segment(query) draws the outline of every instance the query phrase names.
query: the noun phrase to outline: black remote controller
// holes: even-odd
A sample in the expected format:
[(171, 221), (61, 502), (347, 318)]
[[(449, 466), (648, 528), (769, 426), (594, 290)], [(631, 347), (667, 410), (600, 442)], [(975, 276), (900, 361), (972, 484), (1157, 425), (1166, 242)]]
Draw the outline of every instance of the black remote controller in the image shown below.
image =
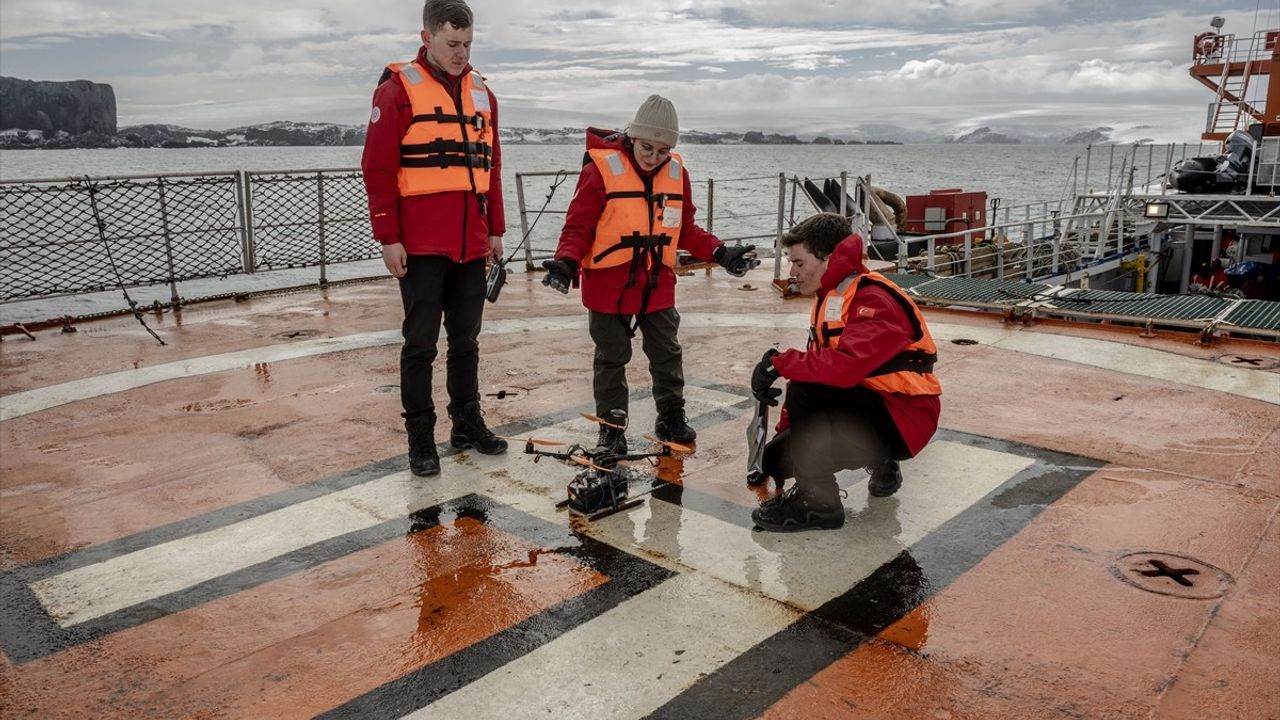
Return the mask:
[(504, 262), (499, 261), (492, 264), (486, 279), (486, 299), (492, 303), (496, 303), (502, 288), (506, 281), (507, 274)]

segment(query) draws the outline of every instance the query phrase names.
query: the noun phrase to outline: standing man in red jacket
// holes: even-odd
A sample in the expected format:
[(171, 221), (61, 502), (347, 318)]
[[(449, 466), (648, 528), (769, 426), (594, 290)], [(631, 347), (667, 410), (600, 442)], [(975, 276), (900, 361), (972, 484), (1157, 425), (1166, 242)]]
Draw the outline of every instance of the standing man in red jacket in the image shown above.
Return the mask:
[(767, 351), (753, 372), (751, 384), (755, 398), (775, 406), (782, 391), (772, 386), (779, 376), (789, 381), (778, 435), (765, 447), (763, 474), (780, 482), (794, 476), (795, 484), (780, 496), (765, 502), (751, 514), (758, 528), (771, 532), (839, 528), (845, 522), (835, 471), (865, 467), (870, 470), (869, 493), (878, 498), (894, 494), (903, 482), (898, 461), (916, 456), (937, 430), (941, 388), (932, 371), (937, 351), (921, 311), (900, 287), (864, 266), (862, 237), (851, 233), (848, 219), (828, 212), (808, 218), (782, 237), (801, 293), (814, 296), (807, 350)]
[(625, 372), (632, 355), (632, 339), (638, 329), (643, 335), (642, 348), (648, 360), (658, 414), (654, 432), (660, 439), (688, 444), (697, 437), (684, 412), (682, 350), (677, 336), (680, 317), (674, 307), (677, 249), (686, 250), (696, 259), (718, 262), (734, 276), (742, 277), (755, 263), (754, 245), (730, 247), (696, 224), (689, 176), (679, 155), (672, 152), (679, 135), (677, 114), (671, 101), (654, 94), (644, 101), (625, 133), (587, 129), (587, 152), (554, 259), (542, 263), (548, 272), (543, 282), (565, 294), (581, 273), (582, 302), (589, 310), (589, 331), (594, 342), (593, 387), (597, 414), (609, 423), (601, 425), (598, 447), (618, 453), (627, 452), (625, 434), (629, 397)]
[(401, 360), (401, 397), (408, 440), (410, 468), (415, 475), (432, 476), (441, 471), (434, 433), (436, 414), (432, 394), (432, 370), (442, 321), (447, 335), (446, 385), (452, 422), (451, 445), (488, 454), (504, 453), (508, 444), (487, 429), (480, 410), (478, 382), (478, 342), (484, 301), (486, 260), (500, 258), (505, 229), (496, 98), (469, 62), (473, 33), (473, 14), (464, 0), (426, 0), (423, 13), (422, 45), (414, 61), (389, 65), (375, 91), (362, 162), (374, 237), (379, 241), (387, 270), (398, 279), (404, 314)]

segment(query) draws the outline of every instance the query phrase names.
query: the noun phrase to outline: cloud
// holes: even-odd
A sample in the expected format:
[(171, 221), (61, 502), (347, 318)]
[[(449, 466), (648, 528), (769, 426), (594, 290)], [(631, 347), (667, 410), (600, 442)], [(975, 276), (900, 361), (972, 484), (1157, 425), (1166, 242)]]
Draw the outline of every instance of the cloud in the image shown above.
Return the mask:
[(839, 24), (888, 23), (902, 25), (916, 25), (955, 22), (1007, 21), (1037, 18), (1069, 12), (1070, 7), (1088, 4), (1081, 2), (1046, 0), (865, 0), (855, 3), (825, 0), (748, 0), (744, 2), (735, 0), (705, 0), (698, 4), (697, 13), (703, 16), (732, 16), (764, 25), (801, 26), (820, 24)]
[(651, 58), (638, 61), (634, 64), (638, 67), (647, 68), (686, 68), (690, 66), (690, 62), (675, 60), (671, 60), (656, 58)]
[[(507, 124), (550, 118), (628, 118), (639, 99), (654, 91), (676, 99), (686, 128), (797, 131), (799, 127), (885, 121), (936, 129), (971, 123), (1054, 121), (1116, 125), (1153, 113), (1195, 133), (1209, 94), (1186, 75), (1191, 38), (1212, 14), (1223, 15), (1245, 35), (1256, 8), (1239, 0), (1221, 0), (1215, 9), (1185, 0), (1062, 0), (865, 0), (859, 3), (815, 0), (647, 0), (584, 9), (580, 2), (496, 0), (472, 4), (477, 13), (473, 60), (499, 94)], [(4, 0), (0, 10), (5, 73), (35, 79), (78, 79), (88, 72), (116, 87), (122, 117), (151, 122), (178, 122), (179, 117), (236, 125), (270, 112), (271, 118), (358, 122), (366, 113), (374, 82), (387, 62), (409, 59), (416, 50), (421, 5), (397, 0), (280, 0), (266, 5), (257, 0), (159, 4), (150, 0)], [(191, 102), (212, 100), (193, 116)]]
[(1169, 62), (1143, 63), (1117, 63), (1095, 58), (1079, 63), (1071, 74), (1066, 84), (1068, 91), (1081, 92), (1097, 91), (1107, 93), (1130, 94), (1141, 94), (1154, 87), (1159, 87), (1183, 76), (1185, 71)]
[[(228, 56), (221, 62), (221, 68), (229, 70), (247, 70), (252, 71), (256, 68), (261, 68), (266, 54), (259, 45), (247, 44), (234, 47)], [(279, 65), (271, 68), (272, 72), (279, 71)]]
[(895, 72), (888, 74), (894, 79), (911, 81), (925, 79), (932, 79), (950, 77), (960, 73), (963, 66), (945, 62), (936, 58), (931, 58), (924, 61), (910, 60)]

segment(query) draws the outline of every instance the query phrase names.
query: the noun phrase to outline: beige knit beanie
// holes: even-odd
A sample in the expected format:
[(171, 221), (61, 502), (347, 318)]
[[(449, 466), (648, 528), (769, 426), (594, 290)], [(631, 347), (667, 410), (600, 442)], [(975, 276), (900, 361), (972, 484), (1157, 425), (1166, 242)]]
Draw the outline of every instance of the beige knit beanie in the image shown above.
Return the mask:
[(679, 141), (679, 125), (676, 111), (671, 101), (656, 94), (648, 97), (637, 111), (634, 119), (627, 128), (626, 133), (631, 138), (655, 141), (674, 147)]

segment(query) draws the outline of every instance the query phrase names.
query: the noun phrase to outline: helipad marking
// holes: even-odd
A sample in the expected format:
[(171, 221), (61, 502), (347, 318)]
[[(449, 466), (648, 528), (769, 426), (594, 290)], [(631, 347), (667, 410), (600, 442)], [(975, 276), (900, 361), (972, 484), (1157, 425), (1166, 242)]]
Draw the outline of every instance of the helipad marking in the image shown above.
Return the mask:
[[(931, 322), (929, 327), (937, 341), (966, 337), (1003, 349), (1067, 361), (1116, 372), (1154, 378), (1280, 404), (1280, 374), (1221, 366), (1212, 360), (1192, 358), (1106, 340), (1072, 337), (1026, 330)], [(400, 343), (399, 331), (384, 331), (280, 344), (126, 370), (0, 396), (0, 422), (67, 404), (129, 390), (165, 381), (249, 367), (256, 363), (268, 363)], [(683, 328), (779, 328), (802, 331), (808, 318), (802, 313), (787, 314), (693, 313), (681, 315)], [(585, 330), (586, 317), (577, 315), (544, 318), (487, 320), (481, 334), (574, 329)]]
[[(76, 625), (198, 584), (346, 534), (354, 533), (452, 498), (443, 492), (448, 485), (438, 484), (422, 486), (405, 470), (368, 483), (327, 495), (208, 532), (193, 535), (40, 580), (29, 586), (50, 614), (63, 628)], [(448, 457), (441, 463), (447, 465), (446, 474), (471, 474)]]
[(948, 341), (960, 337), (974, 339), (997, 348), (1054, 359), (1097, 368), (1242, 396), (1273, 404), (1280, 404), (1280, 374), (1230, 367), (1226, 367), (1212, 359), (1193, 358), (1140, 346), (1098, 339), (1067, 336), (1022, 330), (1014, 331), (993, 327), (963, 326), (929, 323), (935, 339)]
[[(208, 374), (252, 366), (256, 363), (271, 363), (399, 343), (403, 339), (399, 330), (373, 332), (271, 345), (226, 353), (193, 358), (96, 376), (16, 393), (0, 397), (0, 422), (65, 404), (125, 391), (165, 381)], [(585, 318), (577, 316), (487, 321), (483, 331), (486, 335), (520, 331), (560, 330), (585, 325)]]
[[(425, 507), (435, 505), (490, 485), (486, 469), (523, 467), (532, 463), (511, 462), (506, 458), (469, 458), (463, 463), (456, 454), (442, 458), (443, 475), (426, 483), (402, 471), (196, 534), (188, 535), (30, 582), (30, 589), (54, 621), (66, 629), (278, 558), (301, 549), (365, 531)], [(742, 401), (741, 396), (688, 384), (685, 409), (693, 417), (718, 412)], [(494, 494), (519, 507), (530, 503), (526, 492), (495, 486)], [(564, 420), (557, 425), (580, 430), (585, 421)], [(552, 503), (539, 495), (536, 505), (545, 505), (547, 517), (553, 514)], [(564, 479), (552, 483), (563, 487)]]
[(8, 420), (62, 405), (134, 389), (161, 382), (251, 366), (255, 363), (274, 362), (385, 345), (399, 341), (400, 334), (391, 330), (269, 346), (221, 354), (193, 358), (86, 378), (20, 392), (0, 397), (0, 421)]
[[(971, 566), (1023, 526), (1038, 511), (1093, 470), (1087, 461), (997, 440), (942, 430), (933, 447), (907, 466), (908, 485), (894, 498), (864, 502), (855, 486), (849, 522), (842, 531), (781, 536), (751, 532), (746, 526), (654, 499), (647, 508), (608, 518), (588, 532), (624, 549), (630, 546), (687, 572), (650, 590), (610, 591), (553, 610), (558, 641), (541, 635), (532, 643), (521, 626), (397, 679), (326, 714), (336, 717), (396, 717), (433, 702), (414, 717), (456, 717), (459, 708), (503, 718), (552, 712), (564, 717), (696, 716), (755, 717), (725, 703), (742, 687), (762, 688), (757, 704), (788, 690), (867, 637), (842, 625), (865, 623), (870, 631), (895, 619)], [(443, 476), (405, 489), (400, 514), (426, 502), (424, 492), (457, 498), (480, 492), (508, 510), (544, 519), (544, 532), (569, 532), (544, 493), (520, 489), (556, 485), (545, 467), (505, 459), (450, 457)], [(924, 584), (889, 602), (862, 589), (872, 580), (906, 564), (917, 569), (912, 554), (930, 568)], [(696, 425), (747, 402), (727, 389), (690, 386), (690, 408)], [(122, 628), (92, 621), (63, 631), (83, 642)], [(162, 598), (134, 607), (163, 614), (194, 606)], [(572, 426), (573, 411), (564, 411), (531, 426)], [(407, 523), (401, 515), (375, 527), (402, 534)], [(686, 487), (683, 498), (697, 497), (699, 507), (721, 500)], [(548, 677), (575, 677), (578, 684), (547, 684)], [(858, 559), (865, 553), (889, 559), (882, 565)], [(20, 663), (56, 651), (56, 647), (21, 657)], [(730, 510), (745, 517), (750, 509), (737, 505)], [(725, 544), (725, 550), (707, 550), (706, 544)], [(706, 563), (728, 565), (721, 574)], [(384, 483), (402, 472), (372, 479)], [(564, 544), (544, 539), (546, 548)]]
[(916, 459), (904, 464), (905, 483), (897, 495), (886, 499), (868, 498), (862, 473), (847, 490), (846, 507), (849, 516), (844, 527), (835, 531), (792, 536), (744, 532), (732, 524), (703, 513), (690, 513), (665, 503), (648, 503), (623, 516), (615, 516), (596, 523), (596, 535), (616, 545), (629, 544), (676, 559), (682, 565), (804, 609), (813, 609), (837, 596), (934, 530), (1033, 464), (1035, 459), (949, 441), (934, 441)]
[[(416, 720), (463, 717), (473, 720), (504, 719), (512, 717), (641, 718), (666, 707), (694, 684), (797, 623), (801, 616), (794, 608), (812, 609), (835, 600), (1007, 483), (1023, 476), (1037, 460), (1033, 457), (942, 440), (912, 463), (907, 486), (916, 488), (893, 498), (847, 501), (858, 513), (839, 531), (790, 535), (761, 533), (658, 501), (595, 524), (592, 534), (617, 547), (633, 546), (666, 558), (687, 571), (492, 672), (404, 717)], [(388, 688), (362, 698), (358, 706), (366, 714), (395, 690)], [(709, 706), (677, 717), (716, 716)], [(341, 709), (323, 717), (354, 717)], [(371, 717), (394, 717), (376, 712)]]
[(477, 720), (544, 717), (551, 718), (641, 718), (659, 707), (705, 674), (797, 620), (798, 612), (759, 596), (745, 593), (700, 573), (687, 573), (668, 580), (454, 692), (404, 717), (419, 720), (440, 718)]

